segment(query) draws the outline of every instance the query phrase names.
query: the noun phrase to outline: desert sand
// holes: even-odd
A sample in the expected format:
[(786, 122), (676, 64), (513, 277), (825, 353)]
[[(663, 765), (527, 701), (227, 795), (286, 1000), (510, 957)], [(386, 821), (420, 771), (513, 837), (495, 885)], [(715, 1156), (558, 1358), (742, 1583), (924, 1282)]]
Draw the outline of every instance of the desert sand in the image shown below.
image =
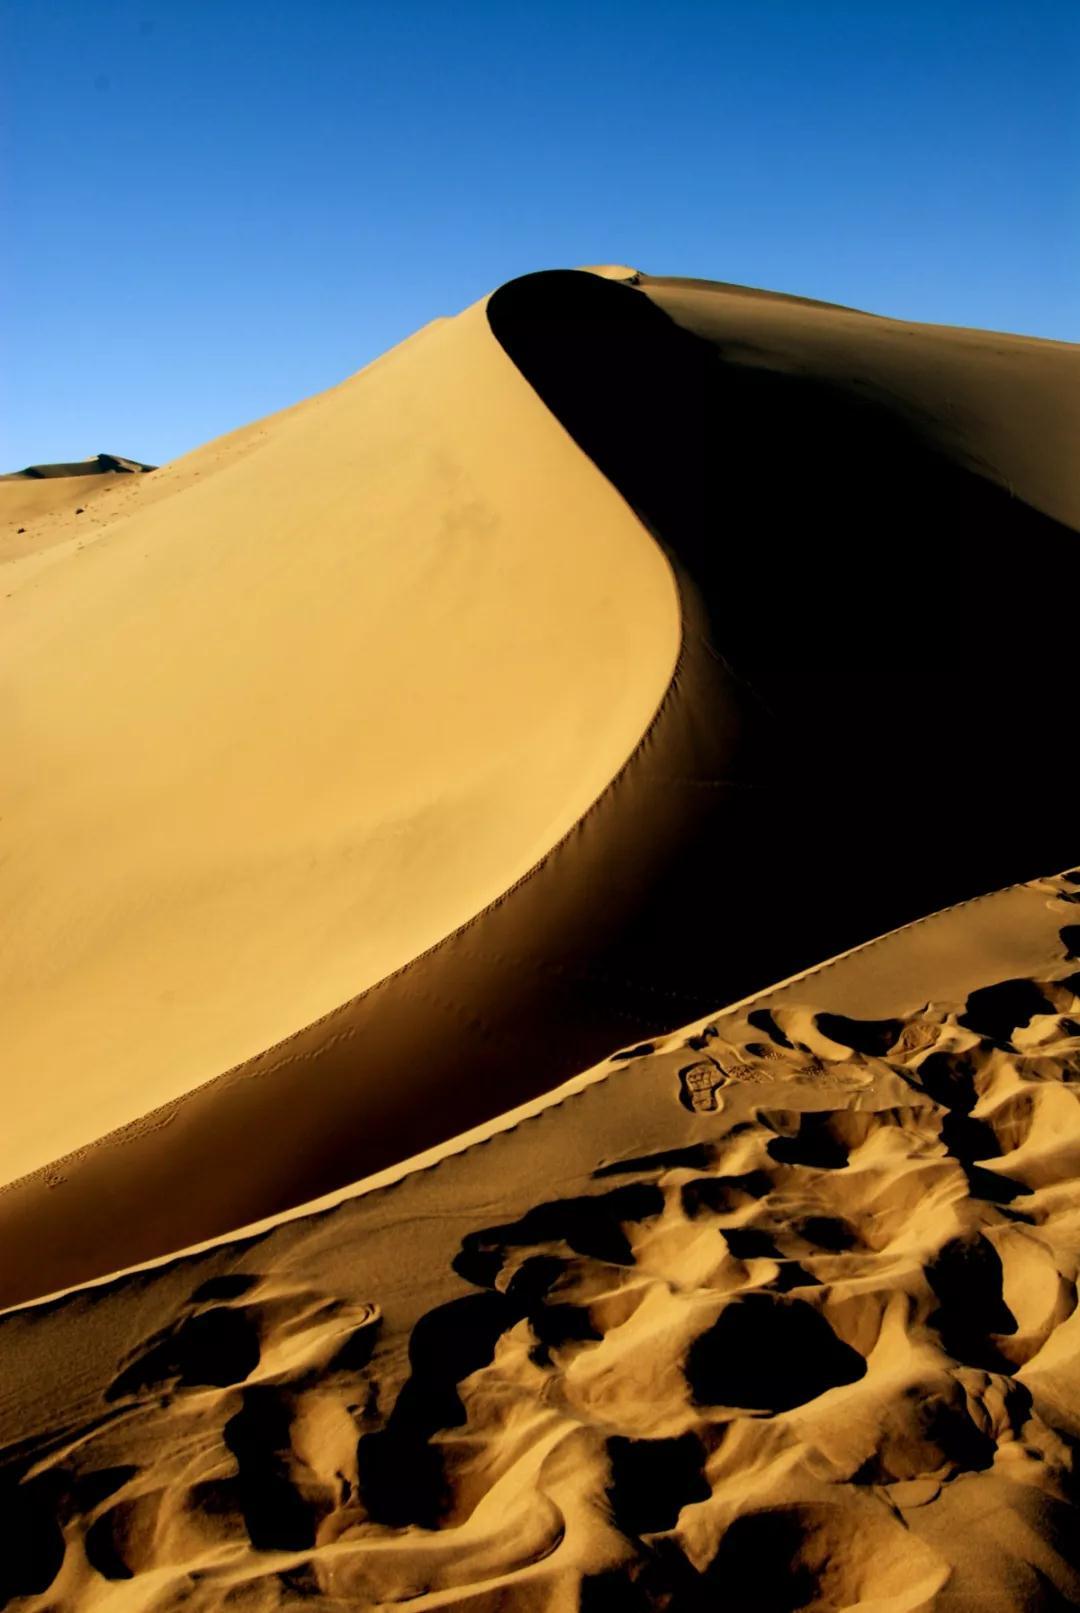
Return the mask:
[[(913, 1609), (1068, 1607), (1080, 1596), (1073, 1454), (1080, 1427), (1075, 1343), (1080, 947), (1075, 863), (1068, 705), (1075, 654), (1064, 607), (1080, 509), (1065, 450), (1077, 423), (1077, 349), (1008, 335), (911, 325), (817, 302), (611, 267), (528, 276), (419, 334), (340, 386), (155, 471), (0, 480), (1, 579), (6, 944), (0, 965), (6, 1124), (0, 1143), (0, 1456), (15, 1539), (5, 1589), (35, 1608), (322, 1607)], [(75, 507), (62, 482), (100, 487)]]
[[(98, 454), (85, 461), (33, 466), (0, 476), (0, 572), (4, 579), (4, 595), (13, 592), (13, 579), (27, 576), (84, 544), (87, 528), (96, 527), (100, 514), (113, 514), (124, 499), (109, 498), (101, 510), (94, 508), (102, 494), (120, 492), (132, 477), (156, 468), (108, 454)], [(70, 518), (91, 512), (86, 523), (77, 523)]]
[(465, 1146), (324, 1209), (0, 1319), (10, 1590), (35, 1608), (321, 1607), (911, 1609), (1068, 1608), (1080, 1595), (1074, 1456), (1080, 1434), (1076, 1171), (1080, 1157), (1077, 874), (1009, 888), (908, 927), (711, 1018), (616, 1056)]

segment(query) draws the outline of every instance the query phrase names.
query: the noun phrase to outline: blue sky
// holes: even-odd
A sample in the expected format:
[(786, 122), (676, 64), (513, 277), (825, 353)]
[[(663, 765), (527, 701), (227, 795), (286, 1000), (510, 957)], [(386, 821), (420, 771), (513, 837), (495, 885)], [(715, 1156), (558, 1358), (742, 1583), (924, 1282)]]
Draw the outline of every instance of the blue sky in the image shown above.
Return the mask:
[(497, 0), (0, 0), (0, 126), (4, 220), (0, 469), (105, 450), (158, 462), (341, 379), (436, 315), (455, 312), (507, 278), (538, 268), (617, 260), (658, 272), (728, 280), (851, 304), (898, 316), (1080, 340), (1080, 10), (1076, 0), (756, 0), (653, 0)]

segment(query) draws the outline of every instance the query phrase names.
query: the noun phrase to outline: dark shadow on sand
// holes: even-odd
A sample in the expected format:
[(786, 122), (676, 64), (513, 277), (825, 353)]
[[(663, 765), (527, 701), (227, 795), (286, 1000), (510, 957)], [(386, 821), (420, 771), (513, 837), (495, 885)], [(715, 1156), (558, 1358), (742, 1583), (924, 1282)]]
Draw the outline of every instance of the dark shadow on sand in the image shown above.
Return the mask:
[[(945, 905), (1068, 865), (1080, 843), (1075, 803), (1044, 763), (1071, 768), (1068, 727), (1077, 658), (1054, 602), (1077, 557), (1076, 535), (949, 456), (901, 408), (802, 373), (750, 368), (677, 325), (641, 291), (584, 273), (556, 271), (515, 280), (494, 294), (487, 308), (493, 334), (548, 407), (669, 552), (709, 640), (687, 644), (683, 663), (719, 660), (734, 674), (740, 710), (736, 742), (699, 746), (699, 797), (734, 770), (747, 786), (739, 797), (714, 789), (715, 805), (690, 821), (680, 852), (618, 942), (614, 967), (629, 976), (646, 969), (653, 985), (697, 983), (721, 928), (739, 934), (738, 958), (725, 957), (700, 1001), (701, 1011)], [(685, 664), (683, 698), (709, 698), (709, 687)], [(693, 715), (700, 731), (725, 728), (714, 709)]]

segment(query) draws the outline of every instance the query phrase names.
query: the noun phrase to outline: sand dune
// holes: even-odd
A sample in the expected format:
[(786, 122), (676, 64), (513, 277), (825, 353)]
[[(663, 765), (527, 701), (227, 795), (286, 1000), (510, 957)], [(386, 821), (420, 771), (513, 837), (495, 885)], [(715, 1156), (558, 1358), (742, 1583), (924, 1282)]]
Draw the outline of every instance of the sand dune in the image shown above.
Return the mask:
[(1080, 503), (1067, 455), (1076, 409), (1077, 349), (998, 334), (913, 326), (828, 304), (608, 265), (527, 276), (416, 336), (340, 386), (156, 470), (107, 457), (0, 477), (5, 943), (0, 955), (5, 1118), (0, 1157), (0, 1596), (36, 1613), (215, 1613), (227, 1607), (474, 1609), (940, 1613), (1077, 1606), (1080, 910), (1069, 706), (1076, 650), (1057, 597), (1072, 576)]
[(4, 599), (9, 856), (0, 875), (11, 923), (2, 984), (6, 1068), (18, 1072), (2, 1154), (0, 1297), (11, 1303), (213, 1235), (343, 1186), (549, 1088), (621, 1042), (662, 1031), (925, 912), (1069, 861), (1075, 840), (1068, 792), (1034, 788), (1022, 759), (1067, 749), (1058, 705), (1074, 660), (1068, 633), (1041, 608), (1047, 577), (1068, 576), (1075, 540), (1052, 420), (1076, 366), (1075, 350), (1048, 342), (914, 326), (778, 296), (607, 268), (527, 277), (455, 320), (438, 322), (347, 383), (146, 477), (125, 477), (124, 507)]
[(1067, 1608), (1080, 1598), (1074, 1455), (1080, 1435), (1075, 1174), (1080, 1153), (1080, 936), (1077, 873), (1010, 888), (915, 924), (736, 1007), (615, 1057), (461, 1152), (327, 1209), (0, 1320), (5, 1517), (14, 1521), (5, 1588), (33, 1609), (287, 1607), (645, 1608), (936, 1610)]
[(4, 977), (6, 1063), (35, 1077), (0, 1143), (0, 1164), (8, 1180), (132, 1121), (287, 1036), (422, 953), (512, 886), (587, 810), (642, 735), (668, 685), (680, 642), (677, 599), (667, 563), (612, 490), (573, 447), (498, 347), (480, 310), (432, 327), (350, 384), (149, 477), (131, 508), (9, 600), (5, 674), (15, 692), (5, 756), (14, 790), (6, 907), (20, 918)]
[(131, 459), (100, 452), (83, 460), (37, 464), (26, 467), (19, 471), (0, 475), (0, 484), (16, 481), (55, 480), (70, 481), (74, 478), (115, 474), (132, 474), (147, 473), (156, 467)]

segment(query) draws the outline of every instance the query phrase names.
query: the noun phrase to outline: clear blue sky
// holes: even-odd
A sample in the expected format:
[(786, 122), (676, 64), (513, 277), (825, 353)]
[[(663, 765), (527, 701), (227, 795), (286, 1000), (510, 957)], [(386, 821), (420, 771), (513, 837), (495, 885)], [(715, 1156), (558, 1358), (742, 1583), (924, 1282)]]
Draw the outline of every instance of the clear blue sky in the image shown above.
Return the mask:
[(904, 317), (1080, 340), (1080, 2), (1072, 0), (651, 0), (0, 0), (4, 217), (0, 469), (105, 450), (158, 462), (343, 378), (437, 314), (455, 312), (500, 282), (531, 269), (605, 261), (785, 290)]

